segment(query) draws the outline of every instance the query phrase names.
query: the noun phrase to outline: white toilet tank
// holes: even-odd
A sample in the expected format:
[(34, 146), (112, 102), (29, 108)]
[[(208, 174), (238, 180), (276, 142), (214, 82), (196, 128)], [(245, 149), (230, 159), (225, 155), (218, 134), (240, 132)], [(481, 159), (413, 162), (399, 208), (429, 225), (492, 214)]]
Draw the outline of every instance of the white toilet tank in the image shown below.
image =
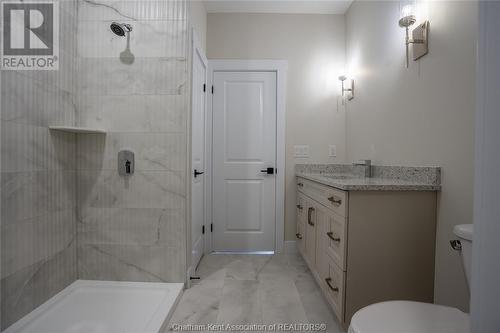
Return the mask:
[(464, 224), (462, 225), (458, 225), (454, 227), (453, 231), (460, 241), (461, 245), (461, 255), (464, 268), (468, 285), (470, 286), (470, 277), (472, 257), (472, 246), (473, 228), (473, 224)]

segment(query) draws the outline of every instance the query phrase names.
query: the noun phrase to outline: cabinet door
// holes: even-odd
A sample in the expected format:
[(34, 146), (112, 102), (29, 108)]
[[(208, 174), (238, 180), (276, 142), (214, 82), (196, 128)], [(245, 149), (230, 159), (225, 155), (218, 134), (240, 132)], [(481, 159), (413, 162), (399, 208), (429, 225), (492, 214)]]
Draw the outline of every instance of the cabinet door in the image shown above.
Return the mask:
[(306, 225), (306, 214), (307, 206), (306, 199), (302, 193), (298, 193), (297, 200), (297, 216), (296, 237), (297, 245), (299, 252), (303, 255), (305, 255)]
[(317, 204), (310, 200), (307, 200), (306, 203), (307, 210), (306, 211), (306, 222), (305, 226), (306, 228), (305, 257), (309, 264), (311, 269), (314, 270), (316, 266), (316, 251), (317, 243), (316, 245), (317, 219), (317, 211), (318, 213)]
[(320, 232), (322, 240), (324, 243), (324, 250), (344, 272), (346, 269), (345, 257), (347, 240), (347, 227), (346, 229), (347, 219), (345, 218), (326, 208), (324, 219), (324, 228), (322, 228)]
[(328, 227), (329, 221), (330, 211), (321, 205), (318, 204), (315, 208), (316, 208), (316, 226), (317, 224), (316, 233), (316, 268), (317, 272), (322, 279), (326, 278), (328, 274), (328, 261), (332, 259), (330, 259), (328, 253), (328, 238), (326, 234)]

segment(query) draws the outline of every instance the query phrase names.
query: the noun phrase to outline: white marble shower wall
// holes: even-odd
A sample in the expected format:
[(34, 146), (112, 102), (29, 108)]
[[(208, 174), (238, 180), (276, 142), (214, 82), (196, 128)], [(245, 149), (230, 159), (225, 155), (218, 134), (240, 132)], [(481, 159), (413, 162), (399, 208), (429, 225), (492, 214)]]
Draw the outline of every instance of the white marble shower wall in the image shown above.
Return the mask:
[[(83, 126), (105, 128), (107, 135), (79, 135), (77, 146), (78, 202), (78, 259), (79, 277), (85, 279), (140, 281), (184, 282), (186, 269), (186, 190), (187, 146), (186, 139), (188, 114), (187, 9), (186, 1), (145, 0), (137, 1), (94, 1), (78, 0), (79, 9), (78, 24), (78, 47), (80, 80), (78, 109), (79, 113), (78, 123)], [(127, 46), (127, 38), (114, 35), (108, 26), (114, 21), (129, 24), (134, 28), (130, 34), (130, 52), (135, 56), (132, 64), (122, 63), (120, 56)], [(117, 155), (122, 148), (135, 152), (135, 174), (126, 178), (119, 176), (117, 170)]]
[(76, 238), (76, 136), (72, 134), (50, 131), (48, 125), (74, 125), (76, 121), (76, 30), (73, 25), (77, 17), (76, 1), (65, 0), (60, 2), (61, 21), (60, 56), (60, 69), (56, 71), (2, 71), (1, 76), (1, 291), (1, 329), (6, 328), (74, 281), (77, 277)]

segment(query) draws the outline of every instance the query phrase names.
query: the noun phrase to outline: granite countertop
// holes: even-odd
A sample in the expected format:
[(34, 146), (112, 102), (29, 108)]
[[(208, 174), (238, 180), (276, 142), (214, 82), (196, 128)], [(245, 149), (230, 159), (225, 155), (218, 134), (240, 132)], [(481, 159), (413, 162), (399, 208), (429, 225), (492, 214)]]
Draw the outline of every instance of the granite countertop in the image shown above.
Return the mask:
[(373, 177), (369, 178), (364, 177), (364, 167), (360, 167), (347, 165), (307, 165), (303, 164), (296, 166), (296, 176), (347, 191), (437, 191), (441, 190), (440, 177), (440, 167), (403, 167), (381, 166), (372, 166)]

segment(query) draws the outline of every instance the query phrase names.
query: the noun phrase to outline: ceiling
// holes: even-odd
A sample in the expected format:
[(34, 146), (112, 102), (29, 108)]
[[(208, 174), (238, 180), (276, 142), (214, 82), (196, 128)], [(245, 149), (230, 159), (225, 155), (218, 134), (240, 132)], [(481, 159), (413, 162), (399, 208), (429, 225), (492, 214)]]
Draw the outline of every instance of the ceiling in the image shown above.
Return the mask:
[(205, 0), (204, 2), (208, 13), (279, 13), (302, 14), (345, 14), (353, 0), (311, 0), (307, 1), (291, 0)]

